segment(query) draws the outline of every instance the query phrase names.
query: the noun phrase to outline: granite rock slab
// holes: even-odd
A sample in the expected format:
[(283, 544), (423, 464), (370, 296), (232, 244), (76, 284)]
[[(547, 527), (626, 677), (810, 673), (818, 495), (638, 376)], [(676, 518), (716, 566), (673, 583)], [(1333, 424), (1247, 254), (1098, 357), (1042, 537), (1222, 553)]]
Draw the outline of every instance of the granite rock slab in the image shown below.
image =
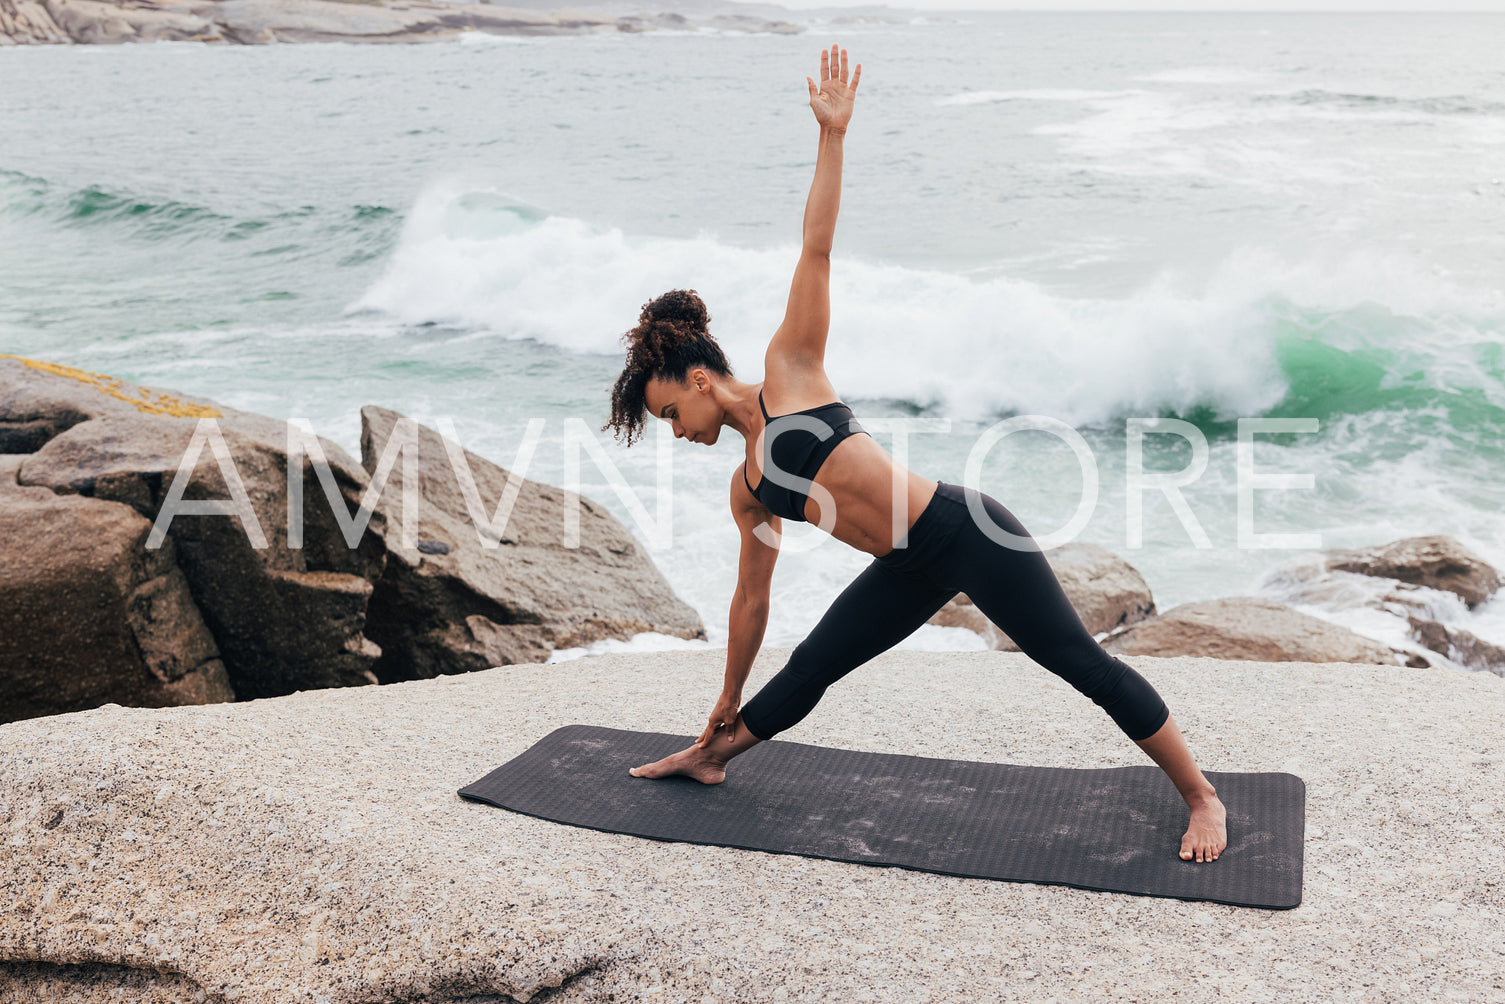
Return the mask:
[[(696, 735), (719, 690), (724, 651), (601, 655), (564, 665), (529, 664), (387, 686), (315, 691), (233, 704), (158, 709), (106, 708), (0, 725), (0, 999), (16, 1004), (118, 1000), (335, 1004), (381, 1001), (723, 1001), (1432, 1000), (1505, 1001), (1501, 815), (1505, 807), (1505, 680), (1489, 674), (1376, 665), (1135, 658), (1132, 662), (1161, 692), (1204, 769), (1295, 772), (1307, 785), (1305, 893), (1298, 909), (1274, 911), (940, 875), (719, 847), (653, 841), (561, 825), (461, 799), (456, 792), (561, 725), (580, 722)], [(1093, 703), (1018, 653), (889, 651), (842, 679), (785, 739), (856, 749), (1066, 767), (1142, 765), (1147, 759)], [(749, 695), (783, 665), (789, 650), (765, 649), (753, 667)]]

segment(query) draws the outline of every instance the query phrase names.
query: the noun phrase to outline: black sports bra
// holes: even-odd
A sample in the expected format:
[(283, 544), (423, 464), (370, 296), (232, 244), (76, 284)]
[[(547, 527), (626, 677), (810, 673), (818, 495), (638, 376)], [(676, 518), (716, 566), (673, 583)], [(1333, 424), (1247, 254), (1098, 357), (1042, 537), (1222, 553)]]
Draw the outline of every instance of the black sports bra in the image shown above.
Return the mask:
[[(744, 481), (756, 499), (772, 512), (782, 518), (805, 522), (804, 509), (809, 495), (776, 483), (770, 478), (770, 471), (776, 468), (781, 481), (792, 481), (796, 478), (812, 481), (826, 458), (843, 439), (858, 433), (868, 434), (857, 421), (849, 407), (840, 401), (776, 417), (769, 416), (760, 390), (759, 403), (766, 420), (761, 465), (763, 474), (756, 490), (751, 486), (744, 463)], [(793, 423), (784, 421), (798, 416), (807, 416), (819, 423), (812, 430), (810, 422)]]

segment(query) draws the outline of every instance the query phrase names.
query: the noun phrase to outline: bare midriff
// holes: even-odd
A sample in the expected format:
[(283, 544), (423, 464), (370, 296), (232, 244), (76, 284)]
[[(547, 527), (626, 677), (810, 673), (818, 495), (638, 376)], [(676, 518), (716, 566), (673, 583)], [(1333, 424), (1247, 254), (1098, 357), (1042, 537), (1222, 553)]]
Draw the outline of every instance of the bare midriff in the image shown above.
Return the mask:
[[(830, 535), (855, 548), (875, 556), (885, 555), (895, 547), (895, 482), (899, 484), (901, 537), (925, 509), (938, 486), (936, 481), (904, 469), (870, 435), (858, 434), (843, 439), (826, 458), (812, 480), (832, 496), (835, 522)], [(813, 488), (803, 510), (806, 521), (818, 525), (822, 515), (818, 492)], [(749, 471), (758, 471), (750, 456), (747, 462)]]

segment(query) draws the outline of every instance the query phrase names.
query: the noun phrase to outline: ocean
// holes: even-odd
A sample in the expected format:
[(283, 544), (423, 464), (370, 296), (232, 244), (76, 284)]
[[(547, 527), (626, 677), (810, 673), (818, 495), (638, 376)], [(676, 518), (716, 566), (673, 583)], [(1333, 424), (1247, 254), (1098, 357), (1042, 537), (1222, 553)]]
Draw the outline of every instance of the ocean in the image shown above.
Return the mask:
[[(600, 430), (628, 331), (644, 302), (674, 287), (698, 290), (738, 377), (754, 383), (788, 296), (818, 139), (805, 82), (832, 41), (863, 65), (834, 246), (827, 370), (842, 397), (890, 451), (908, 418), (908, 465), (929, 477), (961, 483), (968, 469), (1039, 538), (1061, 530), (1124, 555), (1148, 580), (1160, 609), (1222, 595), (1272, 595), (1268, 572), (1311, 551), (1444, 532), (1505, 567), (1505, 69), (1505, 15), (927, 13), (906, 23), (840, 22), (792, 10), (805, 35), (680, 32), (562, 37), (470, 37), (452, 44), (217, 47), (191, 43), (0, 49), (0, 351), (62, 363), (285, 418), (300, 417), (358, 457), (360, 406), (380, 403), (431, 425), (447, 416), (465, 446), (512, 469), (530, 419), (545, 420), (526, 477), (562, 484), (567, 419)], [(668, 444), (672, 481), (660, 481), (656, 424), (632, 450), (595, 433), (617, 479), (586, 458), (580, 487), (622, 519), (709, 630), (704, 644), (647, 635), (590, 649), (724, 646), (739, 543), (726, 500), (743, 441)], [(869, 558), (802, 525), (776, 570), (766, 645), (795, 645)], [(1131, 540), (1130, 423), (1157, 417), (1190, 423), (1143, 435), (1143, 471), (1170, 475), (1206, 458), (1204, 470), (1180, 489), (1198, 535), (1158, 489), (1142, 493), (1142, 539)], [(1247, 419), (1305, 419), (1304, 431), (1253, 431), (1240, 545), (1239, 424)], [(1362, 608), (1301, 608), (1393, 641), (1405, 625)], [(1505, 644), (1505, 599), (1448, 619)], [(904, 647), (980, 649), (975, 634), (925, 626)], [(1010, 418), (1032, 425), (982, 451), (988, 429)], [(635, 514), (655, 514), (672, 505), (660, 540)]]

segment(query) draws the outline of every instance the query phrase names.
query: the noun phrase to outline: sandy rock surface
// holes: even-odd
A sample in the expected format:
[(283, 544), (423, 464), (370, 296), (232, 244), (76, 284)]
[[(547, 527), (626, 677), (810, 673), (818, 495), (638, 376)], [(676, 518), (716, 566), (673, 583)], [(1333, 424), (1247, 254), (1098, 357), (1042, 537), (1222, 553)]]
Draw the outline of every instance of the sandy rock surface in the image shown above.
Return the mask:
[[(721, 685), (722, 651), (597, 656), (565, 665), (524, 665), (382, 687), (319, 691), (243, 703), (149, 710), (112, 707), (0, 726), (0, 992), (6, 1003), (137, 1001), (345, 1002), (364, 1001), (989, 1001), (994, 1000), (1505, 1001), (1502, 876), (1505, 872), (1505, 681), (1496, 676), (1393, 666), (1133, 658), (1162, 693), (1205, 770), (1293, 771), (1308, 785), (1304, 900), (1296, 910), (1272, 911), (986, 880), (636, 838), (564, 826), (460, 799), (455, 793), (559, 726), (577, 722), (695, 735)], [(856, 749), (1067, 767), (1136, 765), (1147, 760), (1095, 705), (1019, 654), (888, 652), (834, 685), (811, 716), (779, 738)], [(782, 667), (788, 649), (765, 650), (754, 667), (748, 695)]]

